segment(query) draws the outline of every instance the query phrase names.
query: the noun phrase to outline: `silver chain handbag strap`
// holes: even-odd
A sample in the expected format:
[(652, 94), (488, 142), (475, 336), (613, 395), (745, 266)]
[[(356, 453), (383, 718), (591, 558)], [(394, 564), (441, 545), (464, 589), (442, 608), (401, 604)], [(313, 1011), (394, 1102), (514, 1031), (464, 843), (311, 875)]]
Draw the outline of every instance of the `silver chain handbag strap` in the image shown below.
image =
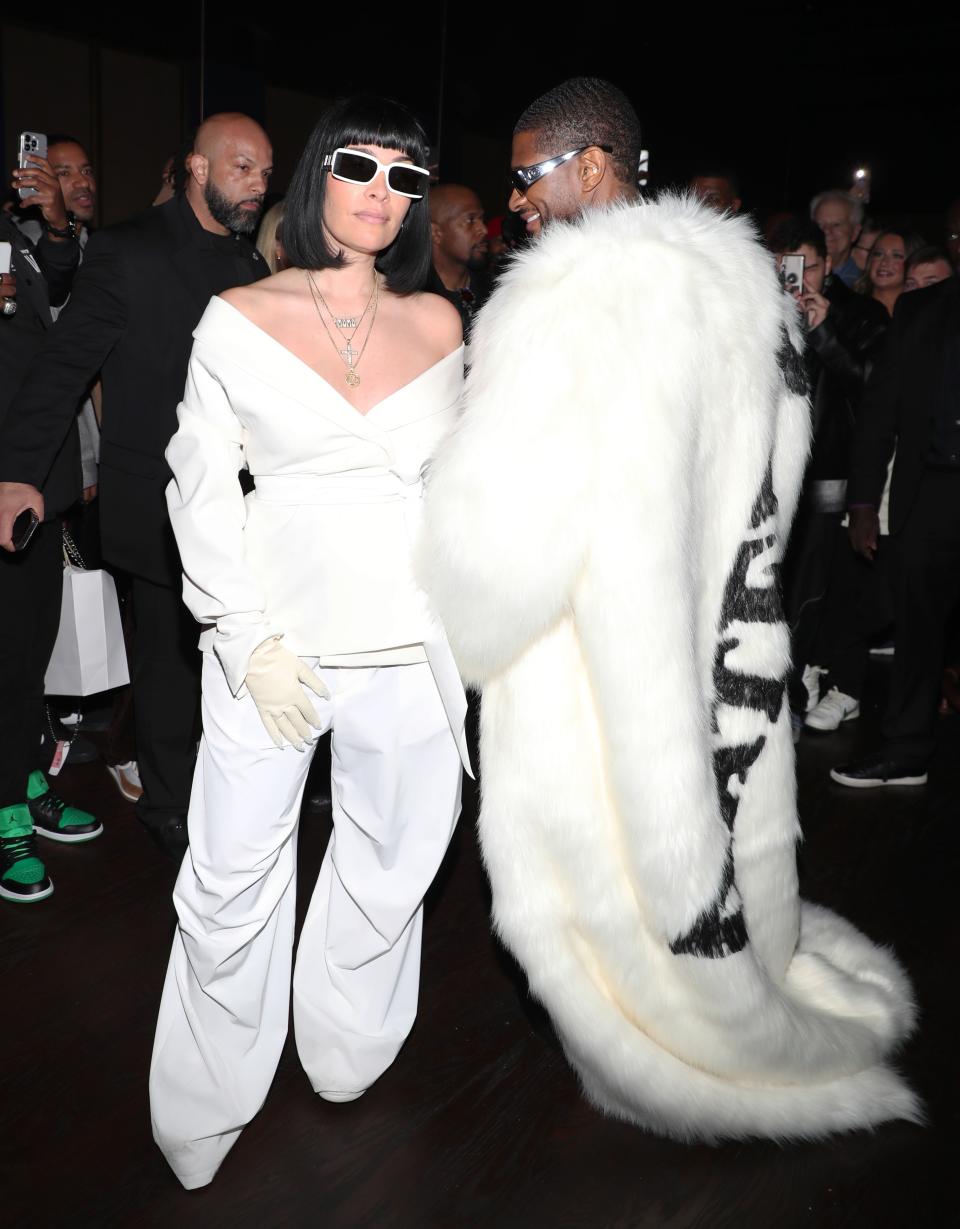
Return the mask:
[(86, 570), (86, 565), (71, 535), (64, 524), (62, 531), (63, 539), (63, 555), (65, 564), (71, 565), (80, 569)]

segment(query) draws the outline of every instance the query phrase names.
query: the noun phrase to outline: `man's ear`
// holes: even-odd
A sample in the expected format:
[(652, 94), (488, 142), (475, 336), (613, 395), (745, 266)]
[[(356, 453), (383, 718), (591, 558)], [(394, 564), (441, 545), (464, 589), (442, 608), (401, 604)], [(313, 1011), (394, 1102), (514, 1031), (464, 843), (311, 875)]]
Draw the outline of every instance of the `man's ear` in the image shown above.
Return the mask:
[(827, 254), (824, 261), (825, 267), (825, 277), (829, 277), (832, 272), (832, 260), (831, 255)]
[(431, 221), (430, 225), (431, 235), (431, 239), (434, 246), (439, 245), (442, 229), (438, 223)]
[(209, 176), (209, 159), (204, 155), (195, 152), (187, 156), (185, 161), (189, 175), (201, 186), (205, 185)]
[(608, 171), (608, 155), (597, 146), (590, 146), (579, 155), (578, 162), (578, 179), (581, 190), (585, 194), (595, 191), (603, 181)]
[(857, 243), (862, 230), (862, 224), (855, 224), (854, 226), (851, 244), (851, 248)]

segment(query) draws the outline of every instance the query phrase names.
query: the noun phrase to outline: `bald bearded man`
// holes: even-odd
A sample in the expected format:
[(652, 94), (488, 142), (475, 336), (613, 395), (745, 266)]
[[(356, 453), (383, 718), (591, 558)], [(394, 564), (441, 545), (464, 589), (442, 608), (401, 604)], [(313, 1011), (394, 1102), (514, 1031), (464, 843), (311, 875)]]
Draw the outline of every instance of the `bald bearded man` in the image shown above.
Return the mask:
[(171, 476), (163, 453), (177, 425), (176, 410), (182, 397), (193, 331), (211, 297), (229, 287), (250, 283), (268, 274), (266, 264), (246, 237), (256, 228), (272, 168), (272, 147), (260, 124), (238, 113), (211, 116), (200, 126), (187, 162), (188, 178), (183, 193), (127, 222), (97, 233), (90, 241), (68, 306), (30, 367), (0, 429), (0, 547), (10, 550), (13, 519), (26, 507), (44, 519), (43, 482), (73, 420), (76, 403), (99, 371), (104, 381), (100, 479), (101, 527), (104, 559), (131, 575), (137, 630), (133, 676), (138, 762), (144, 793), (138, 805), (139, 817), (165, 851), (177, 858), (186, 850), (186, 815), (193, 766), (199, 681), (196, 625), (181, 603), (181, 565), (167, 517), (164, 490)]

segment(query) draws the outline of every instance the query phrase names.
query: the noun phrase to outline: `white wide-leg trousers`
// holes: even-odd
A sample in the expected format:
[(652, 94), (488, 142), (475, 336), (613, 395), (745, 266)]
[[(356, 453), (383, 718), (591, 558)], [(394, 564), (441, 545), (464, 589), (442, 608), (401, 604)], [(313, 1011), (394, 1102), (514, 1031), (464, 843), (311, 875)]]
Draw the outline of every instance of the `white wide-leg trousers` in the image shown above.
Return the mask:
[[(272, 745), (251, 697), (233, 698), (216, 658), (203, 655), (203, 735), (189, 809), (189, 846), (173, 896), (179, 920), (163, 991), (150, 1074), (150, 1095), (154, 1137), (183, 1185), (189, 1189), (209, 1182), (242, 1129), (264, 1103), (287, 1033), (293, 944), (298, 816), (311, 754)], [(295, 1036), (301, 1060), (315, 1091), (353, 1093), (367, 1089), (392, 1062), (412, 1027), (417, 1010), (423, 899), (449, 843), (460, 809), (461, 768), (458, 751), (428, 664), (317, 670), (332, 693), (329, 701), (310, 696), (326, 730), (332, 728), (333, 830), (300, 938), (293, 992)]]

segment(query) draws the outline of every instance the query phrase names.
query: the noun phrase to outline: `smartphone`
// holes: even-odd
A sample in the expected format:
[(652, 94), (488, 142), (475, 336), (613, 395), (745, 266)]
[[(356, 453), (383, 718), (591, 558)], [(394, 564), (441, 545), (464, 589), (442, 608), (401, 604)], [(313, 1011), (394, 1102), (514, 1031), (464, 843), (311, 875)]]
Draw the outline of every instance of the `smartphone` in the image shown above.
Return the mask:
[[(21, 169), (33, 165), (29, 160), (31, 156), (46, 159), (48, 150), (47, 136), (42, 133), (24, 131), (20, 134), (18, 164)], [(18, 189), (19, 197), (23, 200), (37, 193), (35, 188), (28, 187)]]
[(0, 242), (0, 274), (7, 274), (11, 272), (12, 250), (12, 245), (8, 242)]
[(19, 552), (25, 549), (29, 543), (39, 524), (39, 520), (33, 509), (25, 508), (15, 519), (11, 535), (14, 551)]
[(784, 254), (781, 259), (779, 275), (783, 289), (789, 293), (796, 296), (802, 293), (805, 257), (801, 254)]
[(851, 183), (850, 194), (863, 203), (869, 203), (871, 194), (871, 173), (869, 167), (861, 166), (854, 171)]

